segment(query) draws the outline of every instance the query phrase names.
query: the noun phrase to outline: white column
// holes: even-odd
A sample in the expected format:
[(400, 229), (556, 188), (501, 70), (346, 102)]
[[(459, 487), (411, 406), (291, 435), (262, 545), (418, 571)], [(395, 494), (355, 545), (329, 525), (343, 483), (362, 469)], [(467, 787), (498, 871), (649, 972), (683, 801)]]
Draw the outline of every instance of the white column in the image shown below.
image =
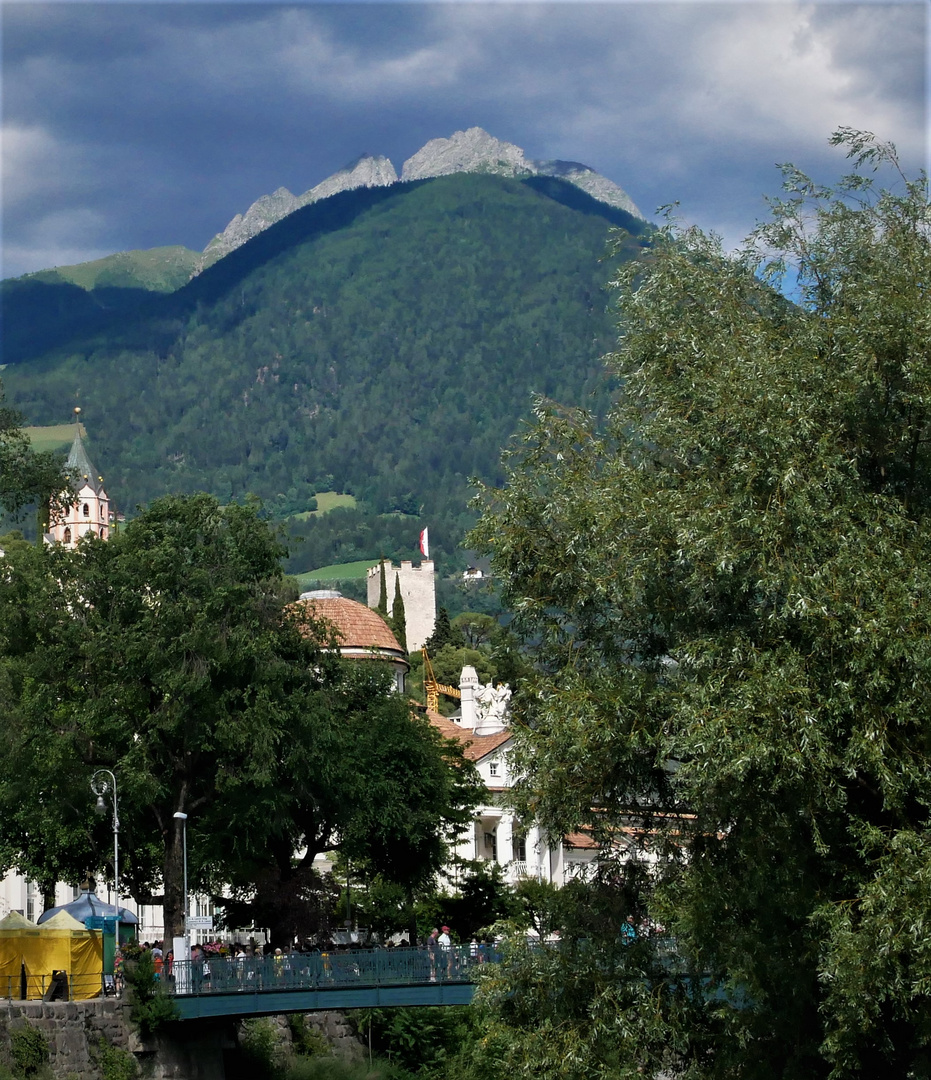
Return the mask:
[(475, 693), (480, 684), (475, 668), (471, 666), (465, 666), (462, 670), (460, 679), (461, 703), (461, 725), (463, 729), (474, 730), (476, 726), (477, 716), (476, 708)]

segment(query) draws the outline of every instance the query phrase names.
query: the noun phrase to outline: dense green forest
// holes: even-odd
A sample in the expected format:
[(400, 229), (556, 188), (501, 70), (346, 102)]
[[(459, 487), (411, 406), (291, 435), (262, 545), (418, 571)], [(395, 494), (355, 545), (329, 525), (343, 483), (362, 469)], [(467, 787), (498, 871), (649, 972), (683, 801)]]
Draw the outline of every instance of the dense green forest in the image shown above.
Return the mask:
[[(128, 511), (162, 493), (208, 490), (227, 502), (258, 494), (272, 517), (284, 520), (311, 507), (316, 490), (338, 490), (356, 495), (358, 508), (291, 524), (306, 540), (293, 548), (292, 573), (353, 558), (413, 555), (419, 524), (398, 515), (419, 515), (429, 526), (439, 562), (450, 559), (470, 522), (468, 477), (499, 480), (499, 455), (537, 394), (602, 408), (610, 392), (600, 357), (614, 345), (615, 331), (604, 288), (611, 267), (603, 260), (611, 227), (618, 230), (620, 258), (636, 253), (646, 225), (554, 178), (511, 179), (462, 174), (408, 184), (342, 193), (290, 215), (169, 296), (125, 289), (117, 307), (71, 285), (7, 283), (7, 340), (17, 343), (3, 376), (9, 400), (32, 423), (61, 422), (80, 403), (94, 454), (115, 504)], [(43, 330), (30, 348), (22, 313)]]

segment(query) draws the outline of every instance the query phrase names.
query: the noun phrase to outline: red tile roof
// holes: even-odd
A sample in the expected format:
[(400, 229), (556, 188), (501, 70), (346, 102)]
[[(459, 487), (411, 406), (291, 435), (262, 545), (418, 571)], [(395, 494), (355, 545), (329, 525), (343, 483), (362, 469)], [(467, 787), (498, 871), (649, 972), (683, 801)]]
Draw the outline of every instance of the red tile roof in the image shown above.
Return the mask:
[(585, 833), (575, 832), (566, 836), (564, 842), (566, 846), (576, 849), (598, 849), (599, 845), (594, 840), (591, 836)]
[(470, 729), (464, 729), (459, 725), (438, 713), (427, 709), (427, 717), (434, 728), (445, 738), (454, 739), (462, 744), (464, 748), (464, 756), (473, 761), (478, 761), (511, 739), (511, 732), (507, 730), (489, 735), (475, 735)]
[(322, 620), (332, 625), (338, 632), (340, 648), (379, 649), (388, 649), (403, 655), (403, 650), (388, 626), (377, 612), (358, 602), (345, 597), (316, 597), (296, 601), (295, 607), (304, 609), (311, 619)]

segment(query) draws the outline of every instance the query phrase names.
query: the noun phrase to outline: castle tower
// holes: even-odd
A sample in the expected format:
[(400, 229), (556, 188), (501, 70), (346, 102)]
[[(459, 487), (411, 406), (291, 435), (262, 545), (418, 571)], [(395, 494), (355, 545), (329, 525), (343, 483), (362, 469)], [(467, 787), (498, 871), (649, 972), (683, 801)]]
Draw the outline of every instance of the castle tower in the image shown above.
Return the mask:
[[(419, 650), (434, 631), (436, 620), (436, 599), (434, 562), (425, 558), (417, 568), (409, 561), (402, 561), (397, 568), (388, 559), (383, 562), (389, 600), (393, 594), (393, 583), (397, 577), (405, 610), (407, 644), (409, 653)], [(377, 608), (380, 588), (380, 566), (376, 565), (367, 571), (367, 603), (370, 608)]]
[(58, 543), (65, 547), (74, 548), (82, 536), (91, 533), (105, 540), (109, 538), (109, 500), (103, 485), (103, 479), (97, 472), (89, 458), (78, 427), (65, 467), (72, 479), (73, 502), (51, 523), (45, 538), (48, 543)]

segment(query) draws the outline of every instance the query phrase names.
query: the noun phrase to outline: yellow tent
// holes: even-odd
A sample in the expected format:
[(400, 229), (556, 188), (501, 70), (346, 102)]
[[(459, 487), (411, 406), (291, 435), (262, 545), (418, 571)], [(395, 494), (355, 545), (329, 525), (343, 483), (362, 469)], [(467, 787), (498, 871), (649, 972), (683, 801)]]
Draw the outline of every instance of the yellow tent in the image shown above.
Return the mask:
[(38, 935), (38, 927), (16, 911), (12, 911), (0, 921), (0, 996), (16, 999), (20, 998), (21, 986), (20, 987), (22, 958), (17, 939), (25, 932), (32, 932)]
[(43, 936), (54, 936), (63, 953), (70, 945), (70, 961), (67, 966), (70, 982), (70, 997), (76, 1001), (97, 996), (101, 993), (103, 960), (103, 932), (84, 929), (83, 925), (66, 911), (59, 911), (51, 918), (41, 924), (39, 929)]
[(27, 919), (17, 911), (12, 911), (0, 921), (0, 930), (23, 929), (28, 929), (32, 930), (36, 929), (36, 925)]
[(0, 920), (0, 991), (11, 990), (10, 997), (19, 998), (21, 973), (26, 972), (26, 998), (31, 999), (41, 998), (49, 987), (53, 971), (60, 970), (68, 973), (70, 998), (77, 1000), (99, 996), (102, 986), (103, 951), (102, 934), (97, 931), (89, 931), (65, 912), (60, 912), (39, 927), (20, 917)]

